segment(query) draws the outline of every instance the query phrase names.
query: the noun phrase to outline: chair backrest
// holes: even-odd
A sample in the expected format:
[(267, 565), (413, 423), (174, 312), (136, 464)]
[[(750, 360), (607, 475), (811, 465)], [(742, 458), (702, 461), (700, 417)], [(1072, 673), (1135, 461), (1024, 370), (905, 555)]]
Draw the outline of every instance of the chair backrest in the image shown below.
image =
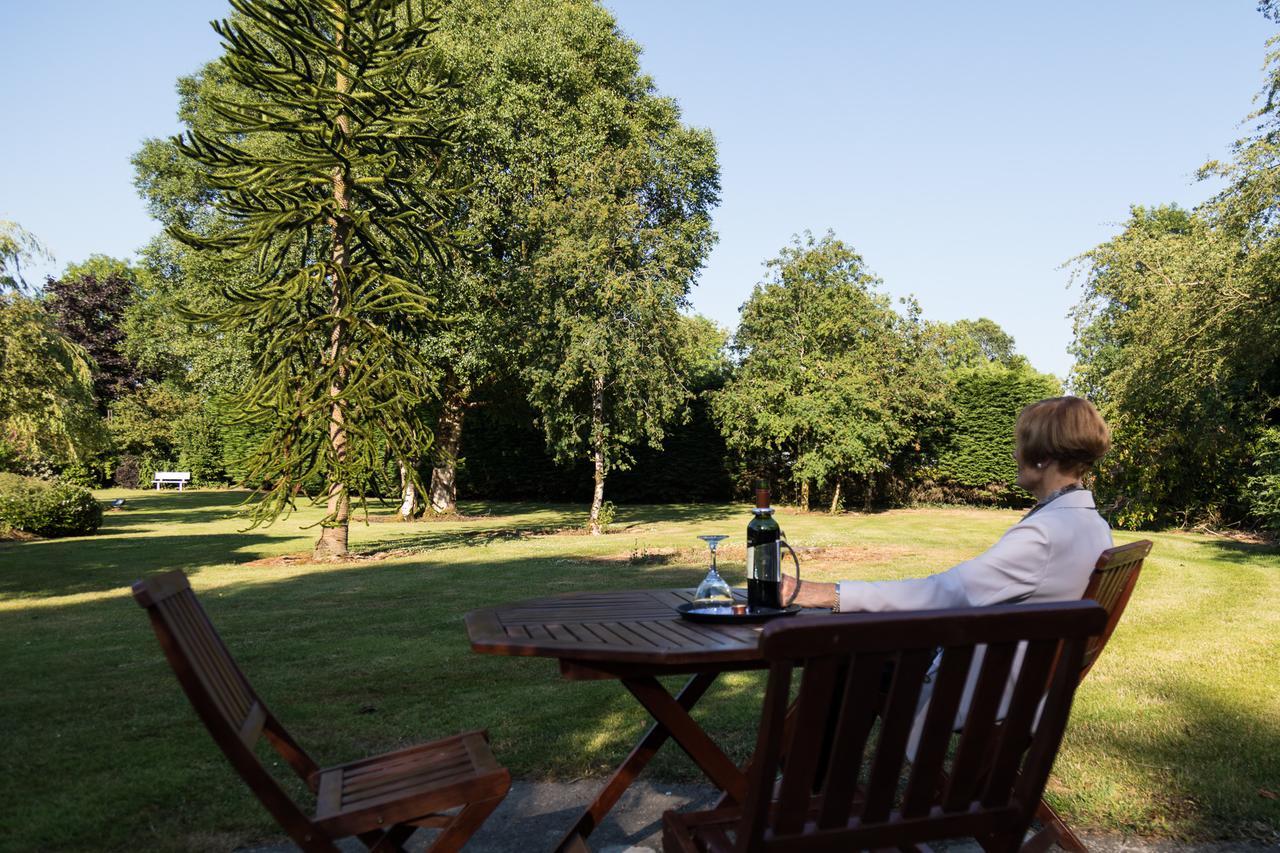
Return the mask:
[[(959, 836), (1021, 838), (1032, 818), (1063, 735), (1087, 638), (1104, 627), (1106, 612), (1094, 602), (1078, 602), (884, 614), (860, 614), (769, 623), (762, 635), (762, 650), (770, 669), (757, 745), (735, 843), (736, 851), (835, 850), (889, 847)], [(969, 672), (983, 643), (978, 675), (953, 759), (947, 757)], [(931, 690), (905, 788), (900, 783), (926, 682)], [(795, 668), (803, 666), (792, 726), (786, 723)], [(1014, 666), (1018, 669), (1004, 718), (997, 718)], [(887, 690), (880, 689), (888, 666), (893, 673)]]
[(265, 734), (273, 747), (305, 781), (318, 772), (318, 766), (288, 735), (262, 703), (230, 655), (181, 571), (172, 571), (134, 583), (132, 596), (146, 611), (167, 658), (187, 696), (206, 728), (238, 773), (272, 815), (294, 836), (310, 834), (311, 821), (265, 768), (254, 751), (259, 738)]
[(1123, 613), (1134, 588), (1144, 561), (1154, 544), (1148, 540), (1141, 540), (1105, 550), (1099, 558), (1082, 598), (1095, 601), (1108, 612), (1107, 623), (1101, 633), (1091, 638), (1086, 648), (1080, 678), (1084, 677), (1096, 661), (1108, 641)]

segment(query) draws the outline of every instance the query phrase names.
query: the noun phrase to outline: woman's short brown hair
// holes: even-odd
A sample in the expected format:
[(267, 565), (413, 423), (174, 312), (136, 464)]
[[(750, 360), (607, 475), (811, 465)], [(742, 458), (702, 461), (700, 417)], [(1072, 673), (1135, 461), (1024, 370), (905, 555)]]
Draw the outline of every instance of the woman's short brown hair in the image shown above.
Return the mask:
[(1015, 429), (1017, 446), (1021, 459), (1032, 464), (1055, 462), (1067, 473), (1082, 475), (1108, 451), (1110, 444), (1109, 430), (1096, 408), (1087, 400), (1072, 395), (1045, 399), (1027, 406), (1020, 412)]

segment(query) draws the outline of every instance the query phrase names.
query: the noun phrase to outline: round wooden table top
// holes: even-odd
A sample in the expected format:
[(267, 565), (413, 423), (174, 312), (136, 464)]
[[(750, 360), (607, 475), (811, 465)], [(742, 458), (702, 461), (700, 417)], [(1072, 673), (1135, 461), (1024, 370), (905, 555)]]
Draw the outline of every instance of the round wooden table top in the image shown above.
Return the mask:
[[(674, 670), (733, 665), (739, 668), (759, 661), (758, 639), (765, 622), (742, 624), (699, 624), (683, 618), (675, 608), (692, 600), (694, 590), (628, 590), (571, 594), (527, 600), (473, 611), (466, 615), (465, 622), (473, 651), (500, 655), (549, 657), (567, 661), (650, 665)], [(831, 613), (826, 609), (806, 609), (796, 615), (777, 618), (796, 619)], [(734, 589), (736, 599), (746, 601), (746, 590)]]

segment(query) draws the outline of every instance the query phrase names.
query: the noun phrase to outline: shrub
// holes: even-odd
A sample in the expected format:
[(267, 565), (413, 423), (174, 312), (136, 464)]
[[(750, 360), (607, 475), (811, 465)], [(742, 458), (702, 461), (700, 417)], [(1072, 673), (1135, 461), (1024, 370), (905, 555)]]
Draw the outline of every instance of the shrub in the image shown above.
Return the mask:
[(0, 530), (7, 534), (15, 531), (47, 537), (55, 537), (92, 534), (100, 527), (103, 515), (101, 506), (88, 490), (81, 486), (65, 482), (49, 483), (38, 480), (3, 474), (0, 478)]
[(130, 489), (138, 489), (141, 479), (140, 461), (137, 456), (130, 454), (124, 454), (120, 458), (113, 473), (113, 482), (118, 487)]
[(1254, 448), (1254, 469), (1257, 474), (1246, 479), (1245, 496), (1253, 516), (1258, 519), (1265, 528), (1274, 534), (1280, 534), (1280, 428), (1265, 428)]

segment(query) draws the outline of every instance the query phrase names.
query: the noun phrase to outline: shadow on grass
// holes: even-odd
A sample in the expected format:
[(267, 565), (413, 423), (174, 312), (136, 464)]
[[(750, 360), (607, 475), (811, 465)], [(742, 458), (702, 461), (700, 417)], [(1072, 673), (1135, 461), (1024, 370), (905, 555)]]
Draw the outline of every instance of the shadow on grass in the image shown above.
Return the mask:
[(107, 509), (104, 513), (103, 533), (171, 522), (197, 524), (234, 519), (242, 521), (246, 527), (249, 520), (240, 514), (241, 504), (252, 494), (247, 491), (223, 490), (219, 491), (163, 492), (142, 492), (125, 495), (126, 504), (120, 509)]
[(1214, 551), (1214, 556), (1231, 562), (1242, 563), (1254, 562), (1260, 557), (1280, 555), (1280, 544), (1272, 543), (1255, 543), (1221, 539), (1215, 539), (1204, 542), (1206, 546)]
[(1280, 732), (1271, 719), (1201, 684), (1167, 680), (1146, 688), (1170, 707), (1178, 725), (1145, 730), (1141, 740), (1125, 735), (1125, 727), (1091, 726), (1088, 740), (1067, 730), (1071, 750), (1096, 754), (1101, 764), (1117, 759), (1150, 775), (1151, 813), (1138, 820), (1129, 830), (1141, 834), (1154, 830), (1201, 840), (1225, 838), (1254, 840), (1270, 845), (1280, 844), (1280, 802), (1274, 799), (1280, 774)]
[(222, 534), (199, 534), (184, 536), (151, 536), (140, 539), (122, 535), (102, 537), (98, 536), (27, 543), (0, 543), (0, 596), (55, 596), (104, 591), (129, 585), (143, 575), (178, 568), (191, 573), (207, 566), (236, 562), (240, 559), (256, 557), (262, 544), (279, 538), (264, 534), (235, 532)]

